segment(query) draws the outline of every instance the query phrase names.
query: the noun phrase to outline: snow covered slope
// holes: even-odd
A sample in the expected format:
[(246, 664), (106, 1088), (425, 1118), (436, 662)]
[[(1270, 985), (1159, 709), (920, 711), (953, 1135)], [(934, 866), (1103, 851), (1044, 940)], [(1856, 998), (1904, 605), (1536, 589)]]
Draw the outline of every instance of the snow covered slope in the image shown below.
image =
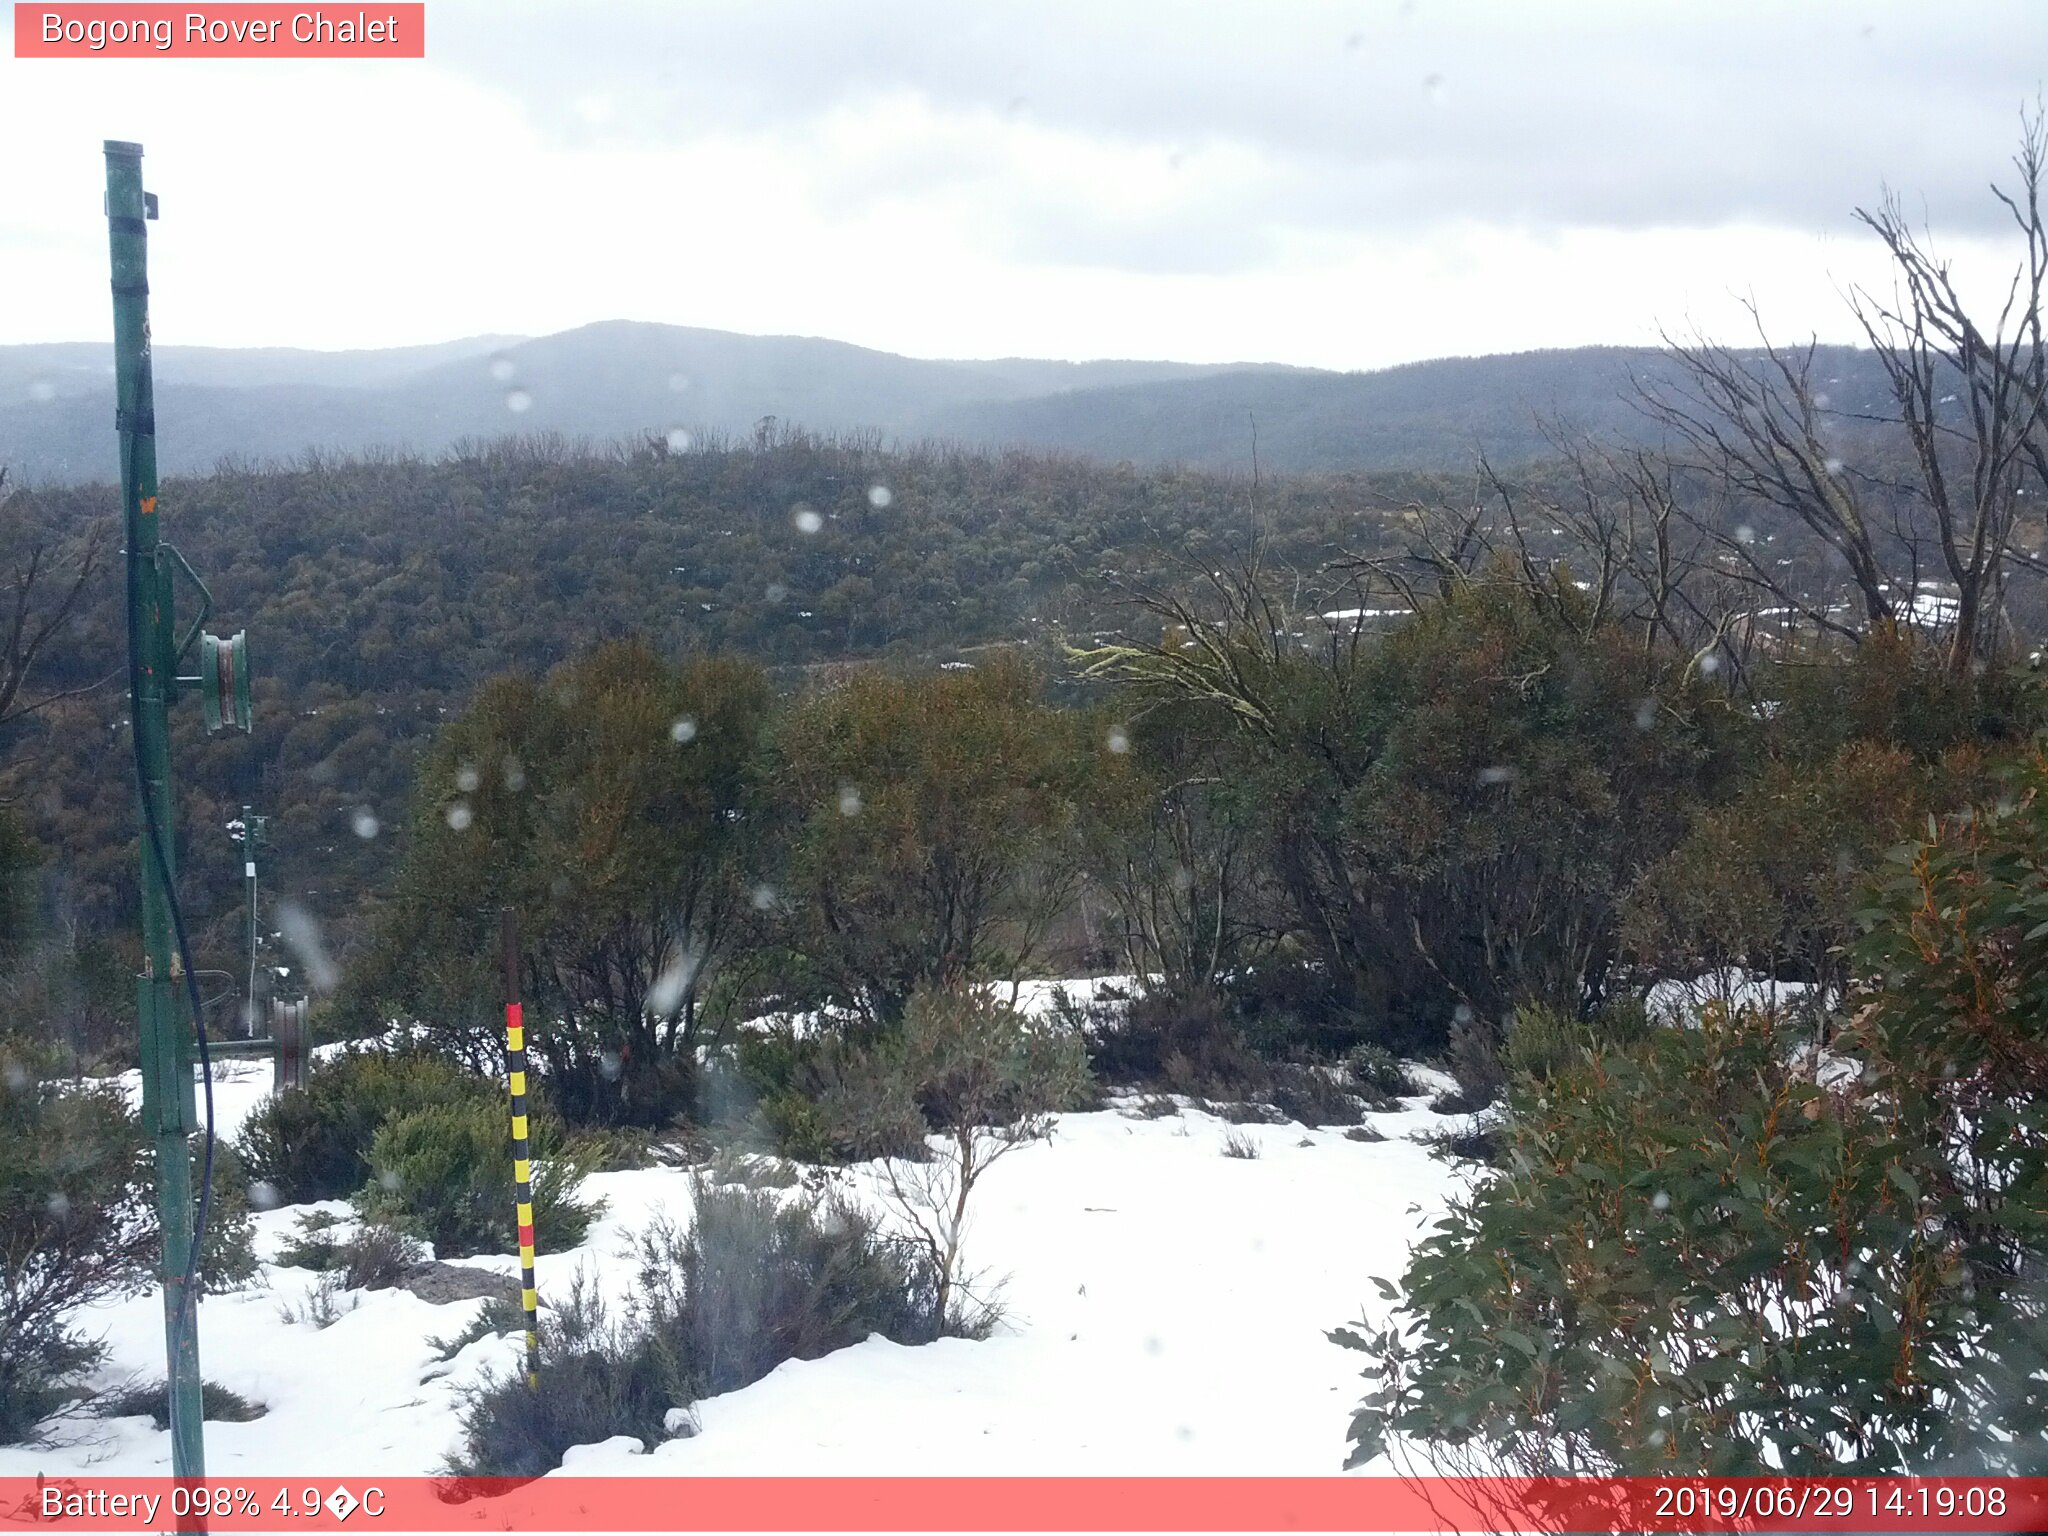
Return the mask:
[[(1409, 1137), (1447, 1123), (1415, 1101), (1405, 1111), (1369, 1117), (1387, 1140), (1368, 1144), (1297, 1125), (1234, 1127), (1198, 1110), (1149, 1120), (1129, 1107), (1060, 1117), (1054, 1137), (999, 1162), (977, 1192), (966, 1265), (1003, 1286), (1008, 1319), (992, 1338), (905, 1348), (878, 1338), (819, 1360), (787, 1363), (756, 1384), (699, 1405), (702, 1433), (643, 1454), (624, 1440), (572, 1451), (568, 1468), (579, 1473), (714, 1474), (1325, 1474), (1341, 1467), (1348, 1418), (1361, 1389), (1358, 1357), (1327, 1342), (1325, 1329), (1381, 1310), (1368, 1277), (1395, 1274), (1457, 1175)], [(203, 1302), (200, 1327), (204, 1376), (269, 1407), (255, 1422), (208, 1424), (209, 1473), (394, 1475), (437, 1471), (457, 1441), (457, 1392), (487, 1368), (512, 1369), (521, 1347), (511, 1338), (481, 1340), (444, 1365), (428, 1340), (458, 1334), (483, 1304), (431, 1305), (401, 1290), (348, 1295), (357, 1305), (326, 1328), (286, 1320), (318, 1283), (313, 1273), (268, 1264), (252, 1290)], [(539, 1259), (543, 1304), (584, 1270), (614, 1299), (630, 1289), (632, 1235), (656, 1214), (688, 1217), (689, 1175), (653, 1169), (593, 1176), (587, 1188), (609, 1204), (580, 1249)], [(169, 1439), (145, 1418), (66, 1423), (50, 1447), (0, 1449), (0, 1473), (167, 1473)], [(111, 1343), (101, 1383), (162, 1376), (160, 1300), (155, 1293), (96, 1309), (85, 1320)], [(259, 1215), (259, 1254), (271, 1258), (306, 1206)], [(239, 1069), (218, 1098), (225, 1130), (261, 1095)], [(1235, 1130), (1258, 1143), (1257, 1159), (1224, 1158), (1224, 1138)], [(857, 1194), (873, 1188), (860, 1169), (841, 1175)], [(512, 1259), (465, 1261), (512, 1273)]]

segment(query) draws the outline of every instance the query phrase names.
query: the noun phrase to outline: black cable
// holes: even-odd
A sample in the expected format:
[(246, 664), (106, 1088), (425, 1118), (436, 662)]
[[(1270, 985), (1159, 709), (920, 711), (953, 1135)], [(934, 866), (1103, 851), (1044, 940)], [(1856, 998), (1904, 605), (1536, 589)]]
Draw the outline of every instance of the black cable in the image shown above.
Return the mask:
[[(131, 718), (131, 743), (147, 841), (172, 924), (193, 1018), (204, 1087), (205, 1135), (200, 1194), (180, 1304), (180, 1325), (189, 1329), (201, 1276), (203, 1248), (210, 1216), (216, 1142), (215, 1111), (209, 1039), (191, 951), (147, 777), (139, 718)], [(141, 591), (139, 554), (131, 525), (126, 564), (131, 715), (135, 716), (141, 693)], [(123, 489), (134, 487), (134, 433), (129, 434)], [(168, 659), (174, 671), (176, 658)]]

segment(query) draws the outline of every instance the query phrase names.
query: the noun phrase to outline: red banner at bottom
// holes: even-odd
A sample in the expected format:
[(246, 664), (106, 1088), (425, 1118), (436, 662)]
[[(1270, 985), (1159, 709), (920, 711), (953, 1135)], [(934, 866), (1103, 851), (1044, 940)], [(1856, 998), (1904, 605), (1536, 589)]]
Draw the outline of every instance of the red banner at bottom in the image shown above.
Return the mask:
[(76, 1478), (0, 1480), (0, 1531), (143, 1532), (205, 1529), (216, 1532), (591, 1532), (832, 1531), (855, 1532), (1366, 1532), (1474, 1530), (1548, 1532), (2048, 1532), (2048, 1479), (1873, 1478), (1525, 1479), (1353, 1477), (1303, 1478), (843, 1478), (551, 1477), (535, 1480), (416, 1478)]

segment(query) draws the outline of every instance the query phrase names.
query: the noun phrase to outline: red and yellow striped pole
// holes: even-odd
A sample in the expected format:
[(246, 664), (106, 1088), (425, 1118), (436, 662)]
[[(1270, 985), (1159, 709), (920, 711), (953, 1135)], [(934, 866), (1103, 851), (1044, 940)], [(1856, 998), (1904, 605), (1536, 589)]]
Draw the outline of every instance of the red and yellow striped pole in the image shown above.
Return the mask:
[(515, 910), (507, 906), (501, 916), (505, 986), (506, 1027), (517, 1232), (521, 1269), (522, 1303), (527, 1321), (526, 1344), (528, 1386), (537, 1391), (539, 1383), (538, 1301), (535, 1274), (535, 1238), (530, 1159), (526, 1057), (522, 1005), (520, 999), (518, 934)]

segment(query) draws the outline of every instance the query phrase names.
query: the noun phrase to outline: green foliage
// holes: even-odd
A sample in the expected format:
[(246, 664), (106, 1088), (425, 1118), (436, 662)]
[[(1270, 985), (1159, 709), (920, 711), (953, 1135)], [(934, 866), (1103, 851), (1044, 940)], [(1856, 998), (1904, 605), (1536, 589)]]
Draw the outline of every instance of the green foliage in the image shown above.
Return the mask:
[(1855, 1009), (1834, 1040), (1844, 1072), (1774, 1017), (1709, 1008), (1698, 1026), (1588, 1038), (1570, 1020), (1524, 1011), (1506, 1056), (1516, 1075), (1495, 1174), (1452, 1207), (1387, 1296), (1403, 1309), (1384, 1331), (1335, 1335), (1371, 1355), (1375, 1387), (1353, 1425), (1354, 1462), (1379, 1454), (1393, 1433), (1426, 1441), (1435, 1460), (1529, 1472), (1726, 1473), (1958, 1470), (2035, 1476), (2048, 1466), (2048, 1284), (2048, 962), (2038, 941), (2048, 927), (2048, 761), (2016, 769), (1996, 804), (1927, 826), (1921, 842), (1899, 850), (1864, 912)]
[(1382, 1046), (1365, 1043), (1347, 1052), (1343, 1060), (1345, 1070), (1354, 1085), (1385, 1101), (1416, 1094), (1417, 1088), (1408, 1070), (1394, 1053)]
[[(1944, 1363), (1952, 1429), (1963, 1439), (1954, 1454), (2031, 1476), (2048, 1470), (2048, 1211), (2048, 963), (2039, 940), (2048, 932), (2048, 760), (2037, 755), (2009, 775), (2002, 797), (1970, 815), (1929, 823), (1919, 844), (1896, 850), (1877, 891), (1857, 957), (1869, 982), (1839, 1048), (1864, 1061), (1867, 1088), (1884, 1103), (1904, 1151), (1894, 1177), (1927, 1223), (1938, 1224), (1973, 1302), (1984, 1348), (1964, 1359)], [(2011, 1436), (2011, 1450), (2000, 1453), (1999, 1434)]]
[(1087, 742), (1076, 718), (1039, 701), (1037, 679), (1015, 659), (997, 655), (969, 670), (908, 677), (866, 670), (808, 692), (792, 705), (780, 729), (779, 795), (792, 821), (779, 902), (788, 943), (818, 996), (858, 1009), (875, 1021), (893, 1024), (918, 986), (1020, 974), (1070, 892), (1076, 861), (1072, 838), (1076, 799), (1094, 761), (1112, 756), (1106, 741)]
[(0, 1442), (18, 1442), (63, 1403), (106, 1348), (72, 1323), (77, 1309), (146, 1286), (158, 1236), (149, 1200), (150, 1158), (138, 1123), (116, 1088), (56, 1081), (47, 1060), (20, 1043), (0, 1043)]
[(1390, 1432), (1427, 1441), (1431, 1457), (1453, 1465), (1499, 1464), (1514, 1472), (1741, 1473), (1897, 1472), (1918, 1466), (1949, 1425), (1943, 1387), (1981, 1335), (1952, 1253), (1926, 1233), (1902, 1146), (1858, 1094), (1830, 1091), (1788, 1060), (1791, 1042), (1768, 1016), (1710, 1013), (1698, 1029), (1660, 1029), (1635, 1048), (1591, 1052), (1515, 1089), (1498, 1173), (1458, 1201), (1414, 1253), (1401, 1288), (1383, 1287), (1406, 1311), (1384, 1333), (1336, 1335), (1372, 1355), (1376, 1388), (1353, 1425), (1354, 1465), (1380, 1453)]
[(1997, 670), (1960, 678), (1948, 674), (1942, 653), (1905, 632), (1883, 630), (1843, 654), (1792, 655), (1765, 669), (1759, 685), (1777, 697), (1756, 743), (1760, 756), (1728, 797), (1697, 812), (1684, 838), (1649, 870), (1630, 895), (1622, 936), (1633, 957), (1659, 974), (1689, 974), (1732, 965), (1839, 990), (1848, 981), (1847, 959), (1862, 882), (1887, 850), (1929, 812), (1945, 814), (1985, 797), (1994, 789), (1988, 768), (2048, 720), (2048, 694), (2028, 674)]
[(1541, 1084), (1606, 1050), (1625, 1049), (1647, 1039), (1652, 1026), (1641, 1003), (1631, 1000), (1612, 1003), (1586, 1019), (1535, 1003), (1517, 1008), (1499, 1055), (1501, 1069), (1508, 1079), (1519, 1077)]
[(884, 1233), (870, 1215), (834, 1197), (780, 1201), (775, 1195), (699, 1181), (693, 1186), (694, 1223), (686, 1232), (660, 1221), (643, 1236), (638, 1310), (629, 1327), (611, 1324), (597, 1298), (578, 1283), (566, 1306), (543, 1314), (541, 1392), (532, 1392), (521, 1378), (487, 1378), (463, 1405), (464, 1442), (450, 1469), (469, 1476), (536, 1476), (557, 1467), (568, 1447), (627, 1433), (647, 1444), (668, 1437), (669, 1413), (701, 1397), (745, 1387), (788, 1359), (813, 1359), (878, 1333), (901, 1344), (924, 1343), (944, 1333), (975, 1337), (988, 1326), (949, 1317), (937, 1306), (938, 1276), (918, 1249)]
[[(444, 1259), (486, 1252), (516, 1252), (511, 1137), (506, 1111), (501, 1103), (454, 1103), (423, 1108), (391, 1118), (377, 1131), (369, 1155), (371, 1178), (355, 1199), (363, 1220), (432, 1242), (437, 1256)], [(537, 1245), (547, 1251), (577, 1247), (602, 1203), (577, 1200), (576, 1188), (592, 1169), (593, 1159), (584, 1145), (564, 1137), (558, 1124), (545, 1116), (529, 1116), (533, 1206)]]
[(467, 1072), (445, 1057), (430, 1052), (366, 1049), (345, 1053), (321, 1063), (304, 1084), (266, 1099), (247, 1119), (236, 1147), (249, 1177), (274, 1186), (280, 1203), (293, 1204), (352, 1196), (370, 1174), (369, 1156), (374, 1137), (388, 1120), (425, 1108), (454, 1104), (504, 1105), (503, 1090), (489, 1079)]
[[(236, 1290), (253, 1281), (260, 1267), (254, 1250), (254, 1227), (249, 1196), (250, 1181), (240, 1156), (231, 1143), (217, 1140), (214, 1151), (213, 1183), (202, 1253), (202, 1281), (207, 1294)], [(194, 1191), (200, 1188), (204, 1158), (203, 1137), (194, 1136), (191, 1148), (191, 1180)]]
[(544, 1068), (555, 1109), (574, 1123), (659, 1126), (693, 1105), (695, 1049), (706, 1026), (707, 989), (759, 918), (751, 899), (765, 850), (761, 736), (768, 702), (764, 675), (751, 663), (703, 657), (672, 667), (641, 642), (610, 642), (540, 679), (513, 674), (486, 685), (469, 710), (440, 733), (422, 772), (411, 845), (367, 963), (352, 983), (345, 1015), (416, 1017), (458, 1055), (481, 1060), (494, 1050), (500, 1028), (499, 908), (511, 903), (519, 914), (528, 1051)]
[[(160, 1380), (150, 1384), (132, 1387), (96, 1396), (91, 1404), (94, 1415), (103, 1419), (148, 1416), (160, 1431), (168, 1430), (170, 1414), (167, 1383)], [(202, 1419), (212, 1422), (246, 1423), (261, 1418), (267, 1411), (267, 1407), (208, 1380), (201, 1387)]]
[(342, 1261), (340, 1255), (342, 1239), (336, 1235), (342, 1225), (341, 1218), (326, 1210), (301, 1213), (296, 1222), (296, 1232), (279, 1247), (276, 1262), (281, 1266), (325, 1272), (338, 1269)]
[[(1599, 1007), (1617, 960), (1621, 901), (1643, 872), (1684, 834), (1689, 810), (1733, 771), (1740, 728), (1725, 699), (1600, 616), (1563, 570), (1542, 578), (1504, 568), (1459, 581), (1381, 636), (1345, 631), (1283, 611), (1256, 568), (1216, 583), (1227, 613), (1219, 621), (1173, 601), (1156, 605), (1175, 620), (1157, 647), (1106, 647), (1083, 657), (1091, 674), (1127, 680), (1142, 697), (1219, 710), (1234, 722), (1265, 823), (1262, 860), (1326, 995), (1300, 1023), (1321, 1029), (1326, 1051), (1365, 1041), (1408, 1050), (1443, 1050), (1458, 1020), (1467, 1033), (1468, 1093), (1477, 1101), (1490, 1089), (1499, 1034), (1515, 1004), (1534, 1001), (1581, 1014)], [(1285, 638), (1312, 624), (1321, 643)]]

